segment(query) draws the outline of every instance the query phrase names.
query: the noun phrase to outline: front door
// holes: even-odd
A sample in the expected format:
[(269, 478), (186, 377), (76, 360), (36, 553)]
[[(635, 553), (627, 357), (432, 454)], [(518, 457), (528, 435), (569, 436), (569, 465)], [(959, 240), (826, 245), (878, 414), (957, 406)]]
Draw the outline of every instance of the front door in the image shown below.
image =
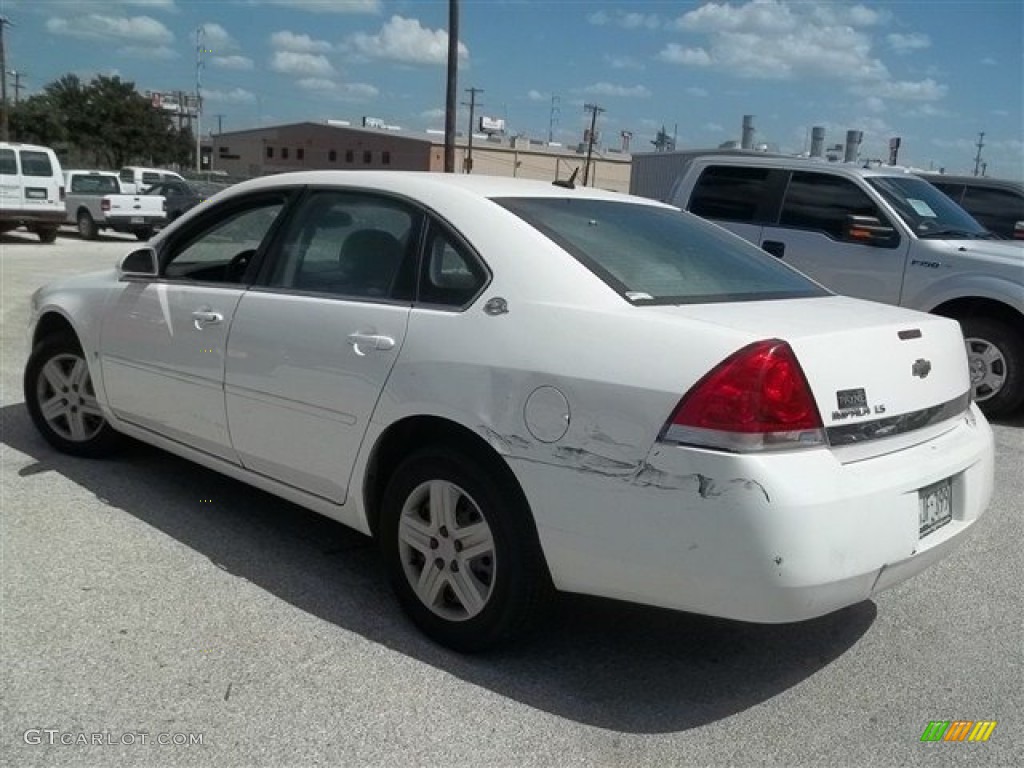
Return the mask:
[(240, 300), (247, 287), (249, 267), (266, 243), (286, 201), (282, 192), (242, 201), (230, 201), (207, 212), (196, 224), (177, 234), (160, 253), (161, 268), (159, 278), (126, 281), (105, 316), (101, 340), (101, 363), (108, 402), (118, 418), (219, 457), (237, 462), (228, 433), (224, 402), (223, 381), (228, 334)]

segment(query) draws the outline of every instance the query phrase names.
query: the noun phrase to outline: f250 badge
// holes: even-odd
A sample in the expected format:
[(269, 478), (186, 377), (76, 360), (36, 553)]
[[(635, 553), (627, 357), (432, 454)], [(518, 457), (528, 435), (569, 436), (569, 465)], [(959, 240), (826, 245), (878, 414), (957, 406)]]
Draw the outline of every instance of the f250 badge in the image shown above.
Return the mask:
[(865, 388), (842, 390), (836, 392), (838, 409), (832, 412), (832, 417), (834, 421), (876, 414), (883, 414), (887, 411), (884, 405), (875, 405), (872, 409), (867, 400)]

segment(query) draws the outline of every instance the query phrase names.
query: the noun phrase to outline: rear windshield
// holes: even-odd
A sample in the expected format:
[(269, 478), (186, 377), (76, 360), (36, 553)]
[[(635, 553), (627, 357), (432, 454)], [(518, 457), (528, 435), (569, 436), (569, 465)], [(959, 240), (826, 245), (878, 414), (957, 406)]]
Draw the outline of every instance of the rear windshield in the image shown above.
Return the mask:
[(637, 304), (699, 303), (808, 297), (829, 295), (824, 289), (754, 246), (697, 217), (676, 210), (626, 202), (563, 198), (503, 198), (494, 200), (565, 249), (627, 300)]
[(23, 176), (44, 177), (52, 177), (54, 173), (50, 158), (48, 154), (44, 152), (22, 150), (20, 153)]
[(120, 188), (118, 179), (112, 176), (96, 175), (74, 175), (71, 179), (71, 192), (83, 194), (116, 194), (120, 192)]

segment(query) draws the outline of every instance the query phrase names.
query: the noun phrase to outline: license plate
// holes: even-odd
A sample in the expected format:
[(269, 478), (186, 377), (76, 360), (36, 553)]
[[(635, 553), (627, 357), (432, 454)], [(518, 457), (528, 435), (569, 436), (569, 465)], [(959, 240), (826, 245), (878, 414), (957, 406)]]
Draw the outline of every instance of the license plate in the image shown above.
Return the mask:
[(951, 479), (947, 479), (919, 490), (919, 537), (923, 538), (945, 525), (952, 520), (953, 508), (952, 485)]
[(31, 199), (45, 200), (47, 196), (45, 189), (33, 188), (25, 188), (25, 194), (26, 198)]
[(131, 224), (144, 224), (146, 220), (142, 217), (133, 217), (129, 220)]

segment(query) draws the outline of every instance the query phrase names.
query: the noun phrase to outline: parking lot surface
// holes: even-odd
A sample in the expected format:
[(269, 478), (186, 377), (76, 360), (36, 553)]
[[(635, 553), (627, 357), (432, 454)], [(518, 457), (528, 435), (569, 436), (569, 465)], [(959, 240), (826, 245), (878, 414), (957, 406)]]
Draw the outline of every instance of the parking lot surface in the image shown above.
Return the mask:
[[(465, 658), (427, 642), (404, 618), (390, 596), (373, 542), (331, 521), (152, 448), (137, 446), (115, 461), (88, 461), (57, 454), (32, 429), (21, 394), (28, 298), (36, 287), (58, 276), (110, 267), (138, 243), (115, 234), (87, 244), (66, 233), (48, 247), (27, 234), (0, 235), (0, 438), (0, 721), (0, 766), (254, 766), (375, 765), (444, 766), (1013, 765), (1024, 752), (1023, 582), (1024, 578), (1024, 418), (997, 424), (996, 496), (966, 545), (937, 567), (873, 600), (811, 622), (779, 626), (748, 625), (574, 596), (563, 597), (533, 641), (500, 653)], [(987, 743), (922, 743), (925, 726), (936, 720), (997, 721)]]

